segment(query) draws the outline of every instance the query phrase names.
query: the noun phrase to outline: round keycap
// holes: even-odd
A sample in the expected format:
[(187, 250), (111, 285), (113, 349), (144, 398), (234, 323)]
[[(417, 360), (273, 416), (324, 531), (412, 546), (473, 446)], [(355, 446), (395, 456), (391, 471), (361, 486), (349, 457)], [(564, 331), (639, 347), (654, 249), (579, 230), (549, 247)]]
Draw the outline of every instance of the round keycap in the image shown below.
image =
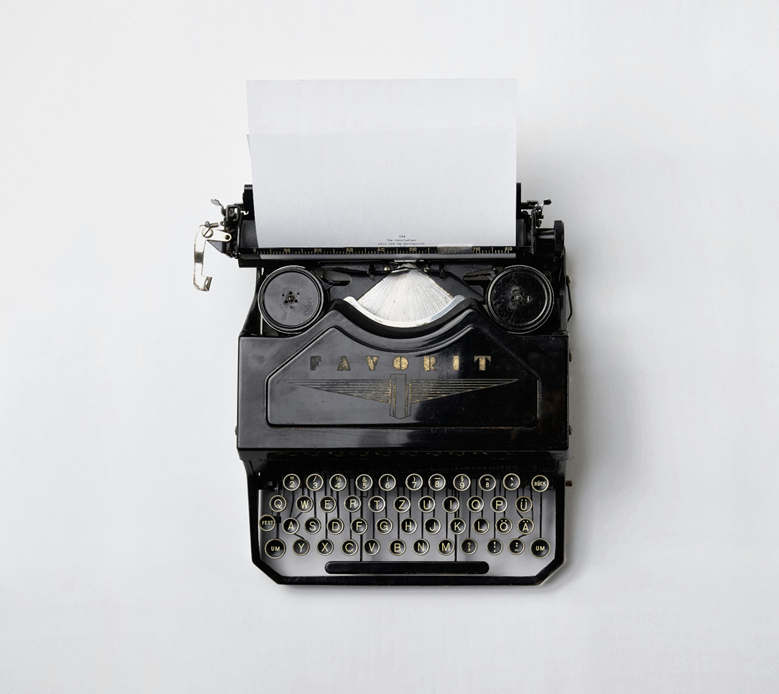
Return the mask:
[(318, 491), (322, 489), (324, 485), (323, 479), (321, 475), (315, 473), (308, 476), (306, 480), (306, 486), (309, 490), (314, 492)]
[(304, 526), (307, 533), (312, 534), (317, 534), (321, 529), (321, 522), (316, 518), (310, 518), (305, 521)]
[(549, 554), (550, 550), (550, 544), (545, 538), (539, 538), (531, 543), (531, 552), (535, 557), (540, 558), (545, 558)]
[(410, 501), (407, 497), (403, 496), (398, 496), (394, 501), (394, 507), (397, 512), (403, 513), (409, 510), (411, 505)]
[(428, 541), (424, 539), (416, 539), (413, 544), (413, 549), (416, 555), (425, 555), (429, 550), (430, 545)]
[(365, 474), (360, 474), (355, 481), (355, 486), (361, 491), (368, 491), (372, 488), (373, 484), (373, 480), (369, 475)]
[(443, 500), (442, 505), (443, 508), (446, 513), (454, 513), (458, 511), (460, 504), (459, 499), (452, 496), (448, 496)]
[(386, 491), (390, 491), (396, 487), (396, 481), (393, 475), (389, 474), (383, 474), (378, 481), (378, 485), (382, 490)]
[(352, 521), (351, 526), (352, 532), (359, 535), (363, 534), (367, 531), (368, 527), (368, 523), (362, 518), (357, 518)]
[(467, 555), (471, 555), (475, 553), (478, 548), (478, 545), (476, 541), (470, 538), (467, 538), (462, 541), (461, 545), (461, 549), (463, 553)]
[(489, 540), (486, 545), (488, 553), (494, 556), (499, 555), (502, 551), (503, 547), (502, 542), (498, 539), (494, 538)]
[(533, 490), (538, 492), (542, 492), (546, 491), (549, 487), (549, 482), (547, 478), (543, 475), (537, 475), (532, 479), (531, 486)]
[(431, 490), (436, 491), (440, 491), (444, 489), (446, 485), (446, 481), (442, 474), (432, 474), (428, 481), (428, 485)]
[(404, 554), (406, 547), (405, 542), (398, 539), (390, 542), (389, 549), (391, 554), (395, 556), (400, 556)]
[(375, 539), (369, 539), (364, 541), (364, 551), (366, 555), (370, 556), (374, 556), (378, 554), (381, 548), (379, 541)]
[(438, 549), (439, 553), (445, 556), (448, 556), (452, 554), (454, 550), (454, 542), (449, 539), (442, 539), (438, 544)]
[(332, 553), (334, 548), (334, 544), (331, 540), (327, 539), (321, 539), (317, 544), (317, 550), (319, 554), (324, 555), (328, 555)]
[(481, 512), (484, 506), (484, 501), (482, 497), (473, 496), (468, 499), (467, 504), (468, 509), (472, 512), (476, 513)]
[(507, 534), (511, 531), (512, 527), (512, 523), (510, 519), (505, 517), (497, 519), (495, 524), (497, 531), (503, 534)]
[(517, 522), (517, 530), (520, 534), (525, 535), (529, 534), (533, 531), (534, 525), (532, 519), (526, 518), (520, 518)]
[(331, 476), (329, 482), (330, 488), (334, 491), (341, 491), (347, 487), (347, 481), (344, 475), (340, 474), (336, 474)]
[(417, 526), (417, 522), (412, 518), (406, 518), (400, 521), (400, 527), (403, 533), (408, 534), (412, 534), (416, 532)]
[(518, 475), (514, 473), (509, 473), (504, 476), (503, 481), (503, 486), (505, 490), (510, 491), (514, 491), (520, 487), (520, 479)]
[(471, 480), (469, 476), (464, 474), (457, 474), (453, 480), (453, 486), (459, 491), (466, 491), (470, 488)]
[(436, 518), (430, 518), (425, 521), (424, 525), (425, 531), (431, 534), (436, 534), (440, 531), (441, 527), (441, 522)]
[(505, 512), (508, 508), (508, 504), (506, 500), (503, 496), (496, 496), (491, 499), (491, 507), (493, 511), (497, 513), (501, 513)]
[(387, 518), (380, 518), (376, 523), (376, 530), (381, 534), (388, 534), (392, 531), (393, 525), (392, 521)]
[(361, 499), (356, 496), (347, 496), (343, 502), (344, 508), (347, 512), (351, 513), (359, 511), (361, 507)]
[(302, 539), (296, 539), (293, 544), (293, 552), (298, 556), (302, 556), (306, 555), (309, 551), (310, 546), (306, 540)]
[(330, 513), (336, 510), (336, 501), (333, 497), (329, 496), (325, 496), (320, 499), (319, 506), (320, 504), (320, 509), (326, 513)]
[(300, 512), (305, 513), (311, 511), (313, 508), (313, 502), (311, 498), (307, 496), (302, 496), (297, 498), (295, 502), (295, 506)]
[(297, 533), (299, 529), (299, 525), (298, 521), (294, 518), (287, 518), (282, 522), (282, 527), (285, 533), (289, 534), (293, 534)]
[(424, 513), (429, 513), (434, 511), (435, 507), (435, 500), (430, 496), (421, 496), (418, 502), (419, 509)]
[(300, 486), (300, 479), (297, 475), (293, 474), (287, 474), (283, 479), (283, 484), (284, 488), (290, 491), (296, 491)]
[(339, 534), (343, 531), (344, 527), (343, 521), (339, 518), (332, 518), (327, 525), (329, 532), (333, 534)]
[(355, 540), (351, 539), (346, 539), (342, 544), (342, 552), (348, 556), (352, 556), (358, 552), (359, 548), (359, 544)]
[(532, 501), (529, 497), (525, 496), (520, 496), (516, 501), (516, 508), (518, 512), (523, 514), (527, 513), (531, 510), (532, 506)]
[(480, 488), (484, 491), (492, 491), (497, 485), (495, 477), (489, 474), (480, 476), (478, 484)]
[(466, 529), (466, 525), (464, 520), (460, 518), (455, 518), (450, 521), (449, 527), (452, 533), (459, 535), (463, 533)]
[(287, 501), (284, 497), (279, 495), (274, 495), (270, 500), (269, 505), (271, 509), (277, 512), (281, 512), (285, 509), (287, 505)]
[(265, 546), (265, 552), (268, 557), (274, 559), (282, 558), (286, 550), (285, 543), (279, 539), (272, 539), (267, 542)]
[(418, 474), (414, 473), (407, 476), (406, 481), (406, 486), (408, 490), (415, 491), (420, 490), (424, 483), (423, 478)]
[(386, 505), (384, 498), (379, 496), (374, 496), (369, 499), (368, 504), (369, 509), (374, 513), (378, 513), (383, 511)]
[(508, 548), (511, 553), (515, 555), (520, 555), (524, 550), (524, 543), (520, 538), (516, 538), (509, 541)]
[(485, 518), (476, 518), (473, 522), (473, 530), (478, 534), (485, 534), (489, 531), (490, 525), (489, 521)]
[(276, 526), (276, 520), (273, 516), (266, 514), (260, 517), (259, 522), (259, 526), (262, 531), (269, 531), (273, 530)]

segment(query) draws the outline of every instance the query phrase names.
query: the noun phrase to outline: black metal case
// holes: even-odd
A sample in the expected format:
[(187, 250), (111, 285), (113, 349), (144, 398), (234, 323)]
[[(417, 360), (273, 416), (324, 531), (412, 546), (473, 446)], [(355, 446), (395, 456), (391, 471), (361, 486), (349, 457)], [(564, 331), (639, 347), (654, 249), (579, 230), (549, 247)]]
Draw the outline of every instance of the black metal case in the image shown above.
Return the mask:
[[(565, 475), (568, 441), (569, 297), (562, 223), (543, 229), (543, 205), (518, 200), (517, 243), (513, 248), (425, 249), (278, 249), (257, 247), (249, 186), (242, 203), (225, 209), (223, 223), (200, 228), (222, 234), (212, 245), (257, 270), (257, 291), (239, 340), (237, 449), (247, 471), (253, 562), (278, 583), (517, 584), (541, 582), (562, 564)], [(378, 309), (366, 296), (386, 301)]]

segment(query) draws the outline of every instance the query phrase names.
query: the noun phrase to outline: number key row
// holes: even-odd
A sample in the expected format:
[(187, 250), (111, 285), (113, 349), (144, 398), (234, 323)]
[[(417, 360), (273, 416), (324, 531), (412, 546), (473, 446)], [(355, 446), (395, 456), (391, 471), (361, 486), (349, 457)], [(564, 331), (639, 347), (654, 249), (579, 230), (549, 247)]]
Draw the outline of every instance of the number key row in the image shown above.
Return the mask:
[[(308, 490), (316, 492), (321, 490), (326, 486), (322, 475), (315, 473), (306, 476), (305, 485)], [(436, 472), (427, 479), (428, 488), (435, 492), (444, 490), (447, 485), (446, 477)], [(473, 481), (469, 475), (461, 473), (453, 476), (452, 485), (458, 491), (468, 491)], [(302, 485), (300, 477), (293, 472), (282, 477), (282, 486), (289, 491), (297, 491)], [(493, 491), (498, 485), (498, 480), (492, 474), (485, 474), (478, 478), (477, 485), (483, 491)], [(343, 491), (349, 485), (345, 475), (338, 473), (329, 477), (330, 490), (338, 492)], [(424, 478), (419, 473), (411, 473), (405, 479), (405, 487), (412, 491), (419, 491), (424, 485)], [(508, 473), (501, 480), (503, 488), (508, 491), (516, 491), (521, 485), (520, 477), (514, 473)], [(386, 492), (396, 488), (397, 481), (394, 475), (387, 473), (378, 478), (378, 487)], [(372, 477), (367, 474), (360, 474), (355, 479), (355, 485), (358, 490), (366, 492), (372, 489), (374, 485)], [(549, 488), (549, 480), (543, 475), (536, 475), (531, 482), (531, 486), (535, 491), (542, 492)]]

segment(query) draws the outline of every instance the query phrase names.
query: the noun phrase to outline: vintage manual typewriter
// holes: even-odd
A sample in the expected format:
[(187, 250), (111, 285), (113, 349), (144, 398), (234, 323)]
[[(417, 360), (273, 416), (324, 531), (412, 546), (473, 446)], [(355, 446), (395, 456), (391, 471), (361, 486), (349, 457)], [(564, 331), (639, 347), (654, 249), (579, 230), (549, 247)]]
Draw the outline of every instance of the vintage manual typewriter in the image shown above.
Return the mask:
[(223, 220), (200, 227), (195, 242), (195, 286), (208, 291), (211, 279), (202, 272), (206, 243), (256, 271), (256, 289), (239, 339), (237, 448), (247, 474), (252, 560), (275, 582), (305, 584), (538, 584), (563, 564), (565, 473), (569, 434), (568, 393), (570, 290), (566, 275), (563, 223), (543, 228), (544, 203), (522, 202), (518, 185), (515, 247), (264, 248), (258, 245), (251, 186), (246, 186), (241, 203), (222, 208)]

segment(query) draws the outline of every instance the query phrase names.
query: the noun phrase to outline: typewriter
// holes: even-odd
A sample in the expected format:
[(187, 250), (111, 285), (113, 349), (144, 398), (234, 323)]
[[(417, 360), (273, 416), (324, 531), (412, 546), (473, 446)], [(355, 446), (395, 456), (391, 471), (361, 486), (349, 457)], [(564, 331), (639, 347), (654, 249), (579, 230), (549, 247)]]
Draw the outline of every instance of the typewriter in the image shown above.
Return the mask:
[(256, 290), (238, 342), (238, 399), (237, 448), (247, 474), (252, 562), (276, 582), (287, 584), (539, 584), (563, 564), (565, 479), (569, 435), (568, 392), (570, 285), (566, 274), (563, 222), (543, 227), (544, 206), (552, 201), (523, 201), (518, 184), (515, 247), (264, 248), (258, 242), (251, 186), (245, 186), (242, 203), (221, 207), (222, 221), (201, 225), (195, 240), (195, 286), (208, 291), (211, 281), (202, 268), (207, 244), (256, 271)]

